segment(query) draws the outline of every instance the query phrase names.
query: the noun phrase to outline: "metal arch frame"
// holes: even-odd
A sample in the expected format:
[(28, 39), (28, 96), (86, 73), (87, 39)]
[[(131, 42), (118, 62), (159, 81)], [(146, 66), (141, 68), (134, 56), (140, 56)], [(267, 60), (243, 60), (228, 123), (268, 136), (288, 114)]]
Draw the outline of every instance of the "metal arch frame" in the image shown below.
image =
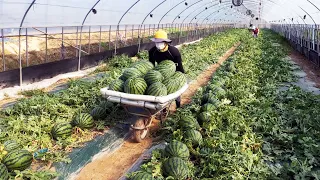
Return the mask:
[(204, 0), (198, 0), (198, 1), (192, 4), (186, 8), (177, 15), (172, 22), (172, 25), (176, 19), (185, 11), (194, 5)]
[[(211, 20), (209, 24), (212, 23), (213, 21), (215, 21), (215, 17), (217, 17), (220, 13), (226, 13), (226, 11), (222, 11), (222, 12), (220, 12), (217, 14), (217, 16), (214, 16), (214, 18), (211, 20), (211, 18), (210, 19)], [(246, 19), (250, 19), (247, 16), (244, 15), (244, 16)], [(242, 15), (241, 13), (238, 13), (239, 15)], [(223, 16), (219, 16), (219, 17), (223, 17)], [(236, 11), (235, 13), (237, 13)], [(223, 10), (223, 7), (222, 10)], [(226, 9), (227, 10), (227, 9)], [(219, 10), (220, 11), (220, 10)], [(233, 14), (234, 14), (234, 13)], [(211, 15), (210, 15), (211, 16)], [(209, 20), (208, 21), (209, 21)]]
[[(190, 15), (198, 10), (198, 8), (195, 9), (195, 10), (188, 14), (186, 18), (180, 23), (183, 24), (183, 23)], [(210, 2), (205, 4), (203, 5), (205, 6), (209, 4), (212, 4), (214, 2)], [(210, 5), (210, 7), (211, 7), (211, 6)]]
[(119, 25), (123, 18), (136, 4), (140, 1), (142, 0), (137, 0), (134, 4), (129, 7), (121, 17), (118, 22), (117, 27), (116, 34), (116, 38), (115, 49), (114, 53), (116, 56), (117, 45), (118, 37), (117, 33), (118, 35), (119, 29)]
[(32, 1), (25, 13), (20, 23), (19, 32), (19, 70), (20, 78), (19, 76), (20, 80), (20, 86), (22, 86), (22, 67), (21, 52), (21, 32), (22, 26), (27, 15), (32, 6), (35, 4), (36, 0), (32, 0)]
[[(294, 9), (290, 8), (292, 12), (293, 12), (298, 15), (299, 18), (306, 24), (303, 18), (299, 16), (299, 15)], [(283, 7), (273, 1), (271, 0), (268, 1), (268, 2), (273, 4), (279, 7)], [(249, 1), (250, 3), (257, 4), (257, 2), (255, 1)], [(265, 4), (268, 5), (268, 3)], [(283, 15), (282, 17), (284, 17)], [(284, 19), (286, 19), (285, 17)], [(263, 17), (263, 14), (262, 15)]]
[[(294, 9), (290, 8), (292, 12), (293, 12), (298, 15), (299, 18), (306, 24), (304, 20), (304, 19), (299, 16), (298, 11), (297, 13)], [(271, 0), (269, 0), (265, 3), (268, 4), (266, 3), (271, 3), (276, 5), (280, 7), (283, 7), (281, 6), (275, 2)], [(257, 5), (257, 2), (255, 1), (250, 1), (248, 2), (256, 3)], [(310, 1), (308, 0), (307, 0), (308, 2)], [(298, 7), (302, 8), (299, 6), (298, 6)], [(316, 5), (315, 7), (317, 8)], [(262, 14), (263, 16), (263, 13)]]
[(177, 4), (167, 11), (161, 18), (158, 23), (158, 27), (159, 29), (159, 25), (163, 18), (176, 7), (182, 3), (186, 1), (187, 0), (183, 0)]
[[(203, 10), (197, 14), (191, 19), (189, 23), (190, 23), (199, 15), (207, 10), (206, 8), (205, 10)], [(208, 7), (208, 9), (217, 5), (220, 5), (218, 4)], [(224, 7), (228, 5), (227, 3)], [(183, 23), (183, 22), (182, 21), (182, 23)]]
[(309, 0), (306, 0), (311, 4), (317, 9), (318, 9), (319, 12), (320, 10), (320, 8), (318, 7), (313, 3)]
[[(208, 7), (204, 7), (206, 8), (201, 11), (199, 11), (201, 12), (197, 14), (197, 15), (203, 12), (204, 11), (205, 11), (212, 7), (219, 5), (221, 3), (216, 3), (218, 4), (214, 4)], [(198, 10), (200, 10), (198, 8), (196, 9), (190, 13), (185, 17), (181, 23), (182, 25), (186, 19), (192, 14)]]
[(163, 1), (153, 8), (145, 17), (142, 22), (139, 26), (138, 33), (138, 52), (140, 52), (141, 38), (140, 39), (141, 28), (148, 16), (156, 9), (165, 2), (168, 0), (163, 0)]
[[(232, 12), (234, 13), (229, 14), (235, 17), (239, 18), (239, 16), (234, 16), (236, 12)], [(215, 18), (212, 18), (214, 19), (210, 22), (214, 22), (215, 20)], [(221, 17), (226, 17), (224, 16), (219, 16)], [(226, 11), (222, 12), (225, 13), (226, 13)], [(216, 17), (216, 16), (215, 15), (215, 17)], [(224, 19), (225, 18), (223, 18), (223, 19)], [(247, 19), (248, 19), (248, 18), (247, 17)], [(231, 20), (231, 22), (232, 22), (232, 21)]]
[[(214, 11), (204, 18), (204, 19), (201, 23), (202, 25), (204, 21), (216, 12), (220, 11), (221, 10), (225, 8), (223, 7), (219, 9)], [(197, 24), (200, 19), (196, 22)]]
[(92, 10), (100, 1), (101, 0), (97, 0), (97, 1), (87, 13), (83, 20), (82, 24), (81, 25), (80, 33), (79, 46), (79, 51), (78, 55), (79, 53), (78, 62), (78, 71), (82, 70), (81, 69), (81, 55), (82, 49), (81, 51), (82, 45), (81, 43), (82, 37), (83, 26), (88, 16)]
[(311, 15), (300, 6), (297, 6), (303, 11), (311, 18), (315, 25), (317, 25), (317, 24)]
[[(224, 16), (218, 16), (220, 14), (220, 13), (226, 13), (226, 11), (222, 11), (222, 12), (219, 12), (217, 15), (217, 16), (215, 16), (214, 15), (214, 18), (211, 20), (211, 17), (210, 19), (211, 21), (210, 22), (209, 24), (214, 23), (215, 19), (216, 21), (215, 17), (224, 17)], [(235, 11), (232, 15), (236, 13)], [(208, 21), (209, 21), (209, 20), (208, 19)]]
[[(209, 22), (212, 23), (216, 20), (215, 17), (216, 17), (218, 16), (218, 17), (225, 17), (223, 16), (219, 16), (218, 15), (220, 14), (220, 11), (219, 14), (218, 13), (217, 16), (216, 16), (214, 16), (214, 18), (211, 20), (211, 18), (209, 19), (212, 21)], [(244, 15), (245, 18), (248, 19), (250, 18)], [(226, 13), (226, 11), (222, 11), (221, 13), (225, 13)], [(238, 12), (234, 12), (234, 13), (231, 14), (233, 15)], [(240, 13), (240, 14), (238, 13), (239, 15), (243, 15)], [(209, 21), (209, 20), (208, 19), (208, 21)]]

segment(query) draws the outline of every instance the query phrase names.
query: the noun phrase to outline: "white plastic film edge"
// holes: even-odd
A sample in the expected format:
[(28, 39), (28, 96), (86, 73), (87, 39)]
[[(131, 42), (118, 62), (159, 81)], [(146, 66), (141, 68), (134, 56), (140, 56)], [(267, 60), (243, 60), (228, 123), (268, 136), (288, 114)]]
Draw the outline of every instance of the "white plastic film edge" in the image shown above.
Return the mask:
[(166, 103), (170, 101), (179, 97), (182, 93), (188, 89), (188, 85), (187, 82), (184, 86), (174, 93), (170, 94), (166, 96), (159, 96), (141, 95), (129, 94), (121, 92), (116, 91), (108, 90), (108, 87), (104, 88), (103, 87), (100, 91), (102, 95), (105, 98), (109, 98), (107, 97), (112, 96), (127, 99), (129, 100), (142, 101), (150, 102), (163, 103), (161, 104)]

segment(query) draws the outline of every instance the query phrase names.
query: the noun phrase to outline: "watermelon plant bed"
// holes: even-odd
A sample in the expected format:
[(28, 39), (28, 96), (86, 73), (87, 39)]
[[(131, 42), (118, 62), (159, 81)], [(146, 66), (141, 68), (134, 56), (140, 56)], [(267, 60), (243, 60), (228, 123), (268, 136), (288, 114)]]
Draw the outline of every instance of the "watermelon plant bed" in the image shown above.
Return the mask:
[[(130, 141), (124, 143), (122, 147), (114, 153), (108, 156), (104, 157), (89, 164), (82, 169), (76, 180), (97, 179), (117, 179), (121, 176), (132, 166), (137, 167), (139, 163), (139, 159), (137, 163), (136, 161), (139, 157), (144, 151), (152, 146), (152, 142), (158, 141), (159, 138), (161, 138), (156, 132), (160, 127), (159, 121), (154, 121), (150, 131), (154, 135), (149, 138), (145, 140), (142, 144), (135, 144)], [(189, 102), (192, 96), (196, 93), (199, 88), (207, 83), (212, 75), (219, 67), (235, 50), (239, 46), (239, 42), (235, 45), (224, 54), (224, 55), (219, 58), (218, 62), (212, 65), (203, 72), (193, 81), (189, 84), (189, 88), (186, 92), (182, 94), (181, 100), (181, 104), (184, 105)], [(175, 109), (174, 106), (171, 106), (170, 111), (174, 113)]]
[[(122, 55), (109, 60), (106, 66), (102, 69), (96, 70), (109, 75), (95, 81), (71, 80), (68, 89), (54, 94), (42, 93), (33, 96), (27, 99), (21, 99), (15, 105), (0, 112), (1, 144), (8, 140), (14, 140), (25, 149), (32, 153), (36, 152), (40, 149), (48, 149), (48, 152), (44, 152), (38, 160), (34, 160), (33, 163), (40, 162), (49, 164), (56, 162), (69, 162), (70, 158), (66, 155), (74, 149), (82, 146), (87, 142), (95, 138), (97, 134), (101, 133), (110, 126), (113, 126), (120, 122), (125, 120), (123, 110), (117, 105), (106, 103), (102, 98), (99, 91), (101, 88), (106, 86), (121, 75), (123, 69), (129, 67), (134, 61), (129, 57)], [(227, 49), (240, 40), (243, 35), (244, 31), (234, 29), (211, 36), (196, 44), (181, 47), (181, 52), (183, 56), (186, 72), (189, 78), (193, 78), (206, 67), (216, 61)], [(24, 178), (33, 178), (52, 179), (54, 175), (45, 171), (36, 171), (24, 170), (26, 171), (17, 172), (17, 176)], [(72, 128), (70, 136), (70, 126), (66, 124), (60, 127), (59, 132), (51, 129), (59, 123), (70, 123)], [(75, 121), (79, 115), (84, 113), (88, 115), (81, 116), (80, 120)], [(106, 112), (96, 111), (102, 107)], [(67, 129), (69, 131), (61, 131)], [(56, 134), (60, 135), (53, 137)]]
[[(145, 176), (150, 175), (155, 179), (225, 179), (319, 179), (319, 147), (320, 142), (318, 122), (320, 118), (319, 106), (320, 96), (301, 90), (298, 86), (291, 85), (287, 91), (277, 91), (283, 83), (294, 82), (298, 79), (293, 73), (292, 64), (285, 59), (290, 49), (280, 36), (268, 30), (263, 30), (259, 38), (253, 38), (249, 35), (244, 37), (241, 45), (232, 57), (216, 72), (211, 81), (206, 87), (200, 89), (189, 104), (180, 109), (166, 120), (164, 130), (166, 141), (171, 144), (175, 141), (179, 141), (185, 144), (188, 148), (190, 155), (188, 159), (182, 159), (179, 148), (173, 153), (161, 150), (155, 150), (150, 160), (143, 164), (140, 171), (128, 174), (131, 180), (143, 173)], [(277, 41), (283, 45), (275, 49), (272, 45), (272, 41)], [(212, 103), (211, 109), (204, 106)], [(185, 123), (186, 119), (190, 123)], [(186, 130), (185, 125), (189, 126)]]

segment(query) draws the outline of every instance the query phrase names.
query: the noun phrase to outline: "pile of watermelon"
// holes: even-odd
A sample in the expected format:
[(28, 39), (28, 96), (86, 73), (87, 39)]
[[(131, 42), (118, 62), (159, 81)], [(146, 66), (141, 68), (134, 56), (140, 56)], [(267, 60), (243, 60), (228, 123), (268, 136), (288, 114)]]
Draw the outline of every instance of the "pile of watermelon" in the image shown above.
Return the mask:
[(11, 140), (7, 140), (9, 141), (4, 142), (2, 146), (0, 148), (1, 153), (0, 174), (0, 179), (3, 180), (8, 180), (9, 178), (9, 173), (18, 170), (22, 171), (30, 167), (31, 164), (33, 160), (33, 155), (28, 151), (24, 149), (22, 149), (22, 146), (15, 141)]
[[(165, 148), (162, 153), (162, 160), (161, 173), (163, 177), (175, 179), (186, 179), (188, 176), (190, 172), (189, 165), (189, 160), (190, 154), (187, 145), (179, 141), (174, 140), (169, 143)], [(132, 180), (150, 180), (154, 179), (153, 175), (151, 173), (144, 171), (140, 171), (133, 173), (133, 175), (129, 178)]]
[(57, 123), (52, 127), (51, 132), (53, 139), (57, 140), (62, 139), (66, 139), (66, 138), (71, 136), (73, 131), (73, 127), (77, 127), (83, 130), (86, 129), (90, 129), (94, 127), (94, 120), (100, 120), (106, 118), (108, 114), (112, 111), (113, 105), (113, 103), (107, 101), (103, 101), (98, 105), (92, 109), (91, 113), (79, 113), (75, 114), (71, 122), (61, 122)]
[(123, 73), (120, 78), (112, 81), (108, 88), (114, 91), (124, 92), (130, 94), (135, 94), (157, 96), (165, 96), (175, 92), (184, 86), (187, 81), (186, 76), (180, 72), (176, 72), (176, 67), (175, 63), (169, 60), (166, 60), (159, 63), (155, 68), (151, 62), (144, 60), (142, 60), (135, 63), (128, 68), (124, 69)]

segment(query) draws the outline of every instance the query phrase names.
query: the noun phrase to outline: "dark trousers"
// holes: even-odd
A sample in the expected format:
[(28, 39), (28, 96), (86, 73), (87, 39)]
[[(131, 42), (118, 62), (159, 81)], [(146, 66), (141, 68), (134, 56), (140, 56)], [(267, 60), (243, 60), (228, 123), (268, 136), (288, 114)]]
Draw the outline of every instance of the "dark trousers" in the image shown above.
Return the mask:
[(181, 96), (180, 96), (175, 100), (176, 104), (176, 106), (178, 109), (181, 105)]

